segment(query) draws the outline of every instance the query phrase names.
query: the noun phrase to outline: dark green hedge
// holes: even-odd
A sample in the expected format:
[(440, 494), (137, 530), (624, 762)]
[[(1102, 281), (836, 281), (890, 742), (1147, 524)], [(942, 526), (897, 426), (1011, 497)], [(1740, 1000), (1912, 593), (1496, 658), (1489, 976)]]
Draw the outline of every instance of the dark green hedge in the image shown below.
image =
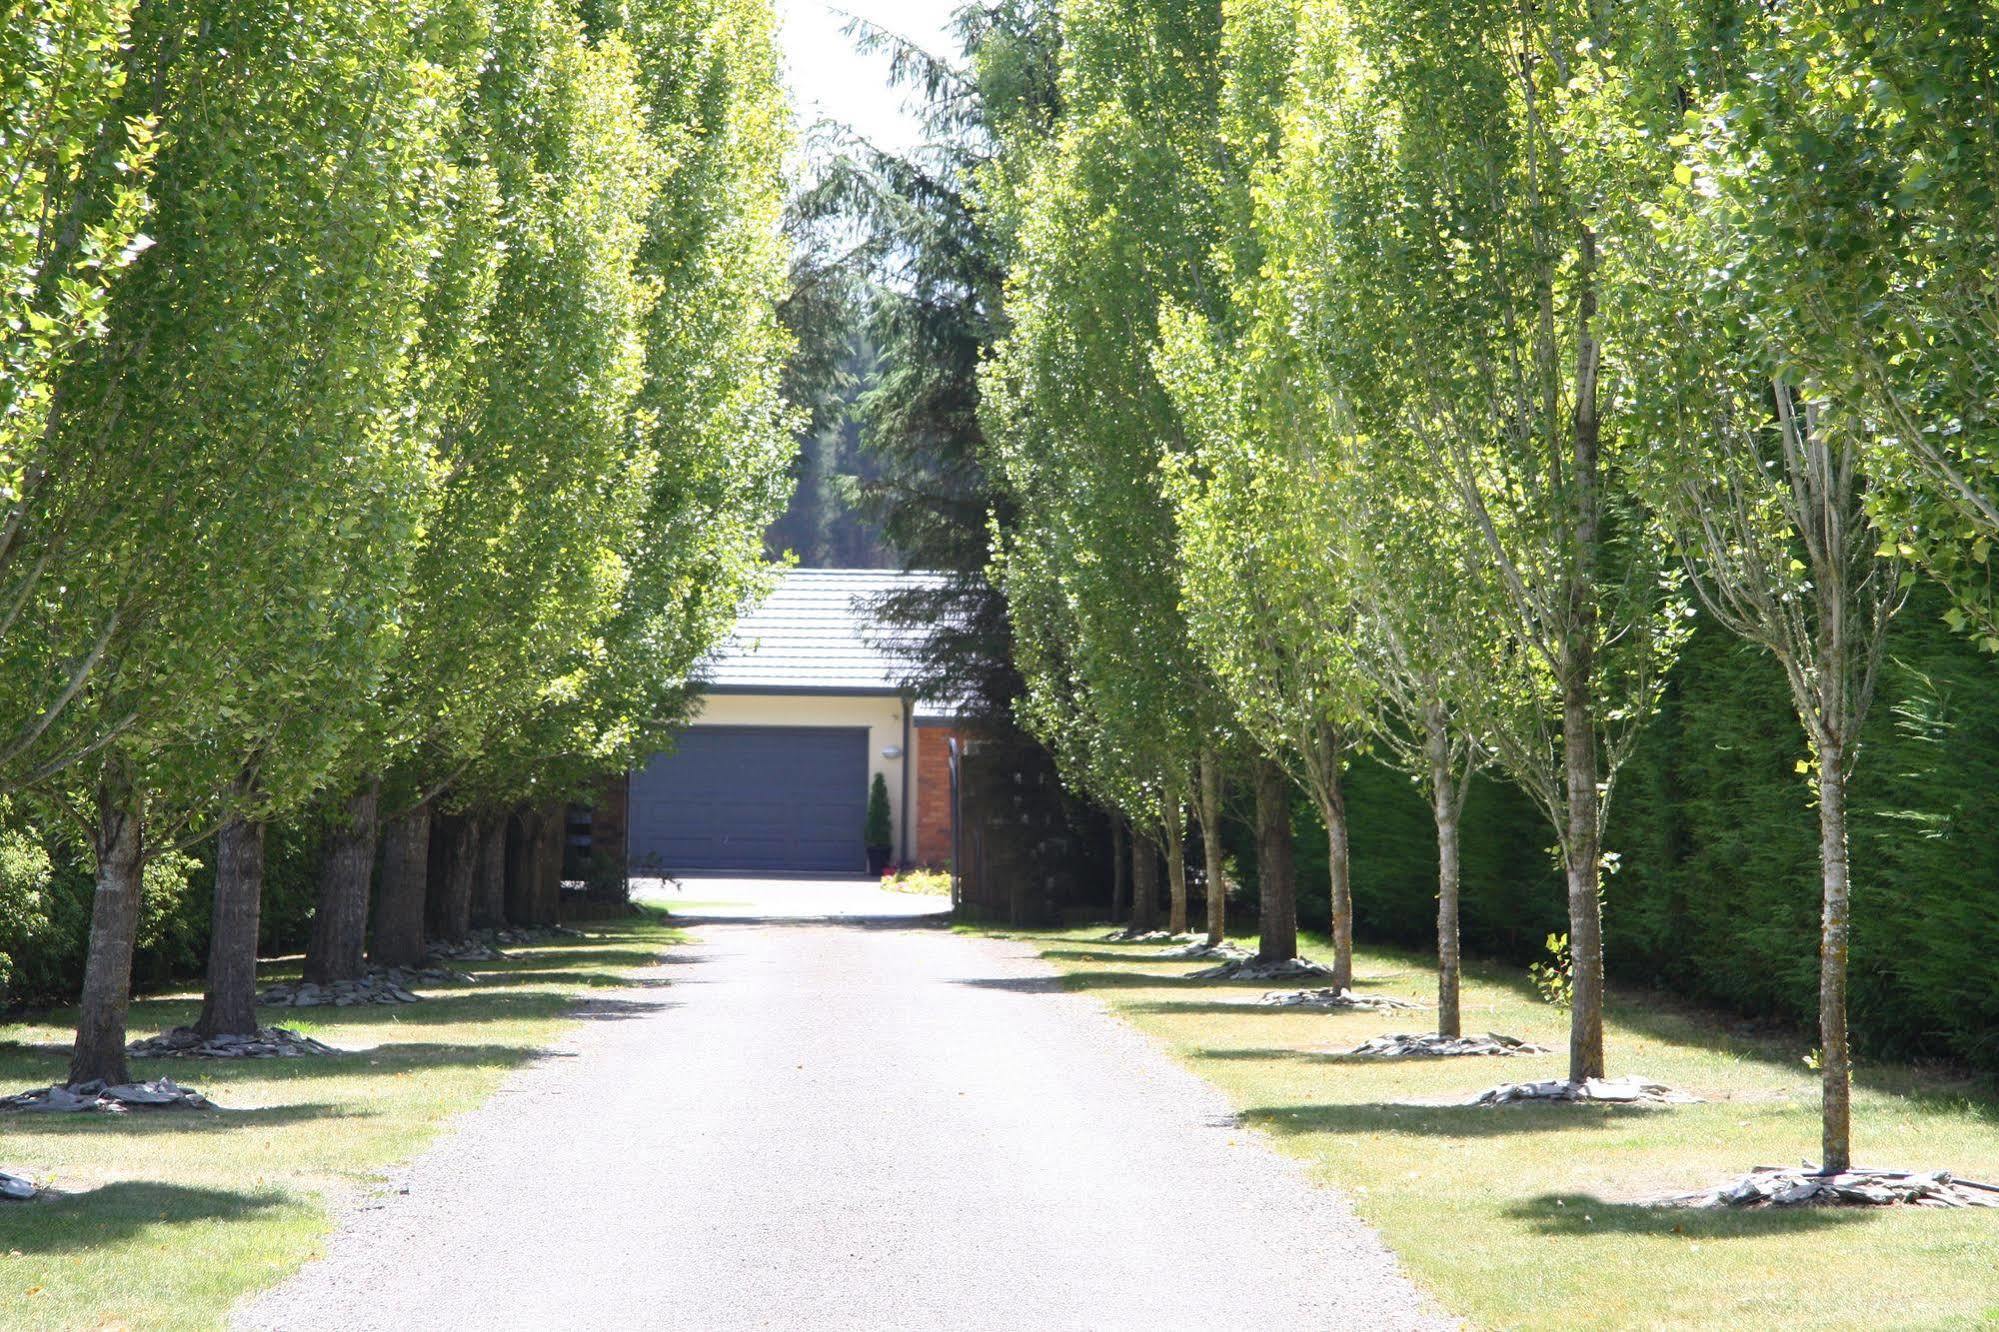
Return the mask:
[[(1812, 792), (1796, 767), (1806, 751), (1780, 673), (1770, 658), (1717, 631), (1703, 629), (1677, 666), (1664, 704), (1618, 783), (1607, 844), (1622, 860), (1606, 887), (1606, 932), (1611, 976), (1721, 1002), (1742, 1013), (1810, 1026), (1817, 1009), (1817, 824)], [(1894, 635), (1852, 791), (1853, 931), (1852, 1004), (1856, 1041), (1872, 1055), (1946, 1055), (1999, 1071), (1999, 667), (1944, 627), (1938, 598), (1924, 590), (1907, 607)], [(1522, 963), (1540, 958), (1546, 934), (1566, 928), (1563, 895), (1545, 822), (1523, 795), (1488, 781), (1475, 791), (1466, 812), (1464, 925), (1468, 948)], [(1427, 948), (1434, 940), (1434, 845), (1426, 805), (1406, 778), (1363, 760), (1350, 781), (1356, 915), (1363, 934)], [(1316, 926), (1325, 923), (1324, 834), (1302, 801), (1298, 809), (1303, 914)]]
[[(93, 886), (87, 849), (58, 827), (40, 830), (19, 821), (0, 831), (0, 1001), (10, 1006), (73, 1001), (80, 987), (86, 952)], [(201, 975), (205, 968), (213, 882), (213, 842), (209, 840), (192, 853), (161, 855), (148, 864), (142, 917), (134, 962), (135, 986), (149, 988)], [(296, 952), (304, 946), (316, 889), (319, 830), (318, 819), (308, 816), (269, 829), (266, 847), (266, 884), (260, 923), (262, 952)]]

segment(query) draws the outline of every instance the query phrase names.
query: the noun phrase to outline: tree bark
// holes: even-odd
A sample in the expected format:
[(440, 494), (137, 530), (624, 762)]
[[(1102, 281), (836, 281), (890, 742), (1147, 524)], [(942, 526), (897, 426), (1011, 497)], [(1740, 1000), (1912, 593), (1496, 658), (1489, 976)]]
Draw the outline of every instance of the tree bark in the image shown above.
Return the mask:
[(1461, 973), (1459, 812), (1447, 730), (1440, 708), (1432, 708), (1427, 723), (1426, 747), (1431, 773), (1433, 813), (1438, 851), (1438, 1007), (1437, 1030), (1440, 1036), (1454, 1038), (1461, 1035)]
[(1603, 1030), (1604, 968), (1599, 885), (1601, 851), (1598, 830), (1597, 751), (1587, 674), (1578, 681), (1573, 678), (1565, 691), (1564, 734), (1568, 822), (1565, 852), (1572, 990), (1569, 1078), (1573, 1082), (1606, 1075)]
[(70, 1085), (93, 1081), (116, 1085), (130, 1080), (126, 1060), (126, 1021), (130, 998), (132, 962), (141, 903), (143, 860), (143, 803), (128, 779), (119, 774), (101, 780), (97, 794), (98, 819), (91, 841), (96, 867), (86, 967), (80, 1005), (78, 1027), (69, 1070)]
[(1297, 927), (1296, 894), (1288, 785), (1280, 765), (1261, 756), (1254, 763), (1260, 909), (1259, 961), (1282, 961), (1297, 958)]
[(1126, 919), (1129, 849), (1129, 839), (1126, 821), (1114, 812), (1110, 819), (1112, 839), (1111, 921), (1118, 922)]
[(429, 868), (431, 809), (427, 803), (419, 805), (391, 821), (386, 831), (381, 888), (370, 953), (372, 963), (386, 967), (411, 967), (419, 964), (423, 953), (425, 906)]
[(567, 832), (566, 804), (558, 801), (545, 806), (542, 811), (536, 851), (534, 891), (535, 895), (535, 924), (550, 926), (559, 922), (563, 861)]
[(507, 816), (488, 812), (476, 820), (476, 841), (477, 863), (470, 905), (470, 923), (473, 928), (499, 928), (505, 924), (506, 912)]
[(534, 861), (538, 838), (539, 810), (524, 806), (517, 809), (506, 822), (507, 830), (505, 864), (504, 912), (508, 925), (534, 925)]
[(1569, 901), (1572, 990), (1570, 1080), (1577, 1081), (1606, 1075), (1603, 1034), (1604, 966), (1600, 896), (1601, 853), (1599, 801), (1600, 761), (1596, 732), (1597, 565), (1601, 535), (1600, 421), (1597, 402), (1599, 347), (1593, 326), (1597, 311), (1595, 235), (1583, 227), (1577, 268), (1577, 330), (1572, 430), (1573, 543), (1565, 579), (1566, 619), (1562, 634), (1563, 736), (1567, 803), (1566, 870)]
[(1350, 874), (1350, 838), (1340, 774), (1336, 763), (1328, 780), (1328, 787), (1321, 800), (1321, 815), (1327, 831), (1330, 919), (1333, 949), (1331, 982), (1334, 988), (1348, 990), (1352, 985), (1353, 916)]
[(327, 836), (323, 849), (315, 914), (304, 965), (304, 978), (319, 985), (363, 975), (369, 898), (378, 834), (379, 778), (365, 783), (348, 801)]
[(1846, 805), (1846, 780), (1843, 748), (1836, 742), (1819, 746), (1819, 794), (1823, 896), (1820, 985), (1823, 1158), (1820, 1168), (1827, 1172), (1845, 1170), (1851, 1163), (1850, 1099), (1851, 1069), (1847, 1015), (1847, 981), (1850, 892)]
[(1186, 870), (1184, 813), (1178, 801), (1167, 799), (1162, 808), (1165, 833), (1165, 844), (1169, 897), (1168, 932), (1178, 935), (1187, 932), (1189, 920), (1189, 906)]
[(1152, 932), (1158, 927), (1159, 871), (1159, 853), (1153, 836), (1134, 825), (1132, 829), (1132, 898), (1129, 925), (1130, 932), (1136, 934)]
[(204, 1000), (195, 1028), (204, 1037), (223, 1035), (253, 1036), (258, 1028), (256, 1012), (256, 963), (264, 869), (265, 824), (232, 816), (219, 830), (209, 952)]
[(430, 887), (426, 900), (426, 933), (436, 939), (461, 943), (470, 934), (474, 880), (478, 868), (475, 820), (465, 815), (447, 815), (434, 820), (431, 837), (432, 855)]
[(1207, 941), (1218, 945), (1225, 937), (1226, 913), (1226, 896), (1220, 828), (1222, 799), (1220, 764), (1212, 753), (1203, 753), (1200, 763), (1199, 816), (1206, 884)]

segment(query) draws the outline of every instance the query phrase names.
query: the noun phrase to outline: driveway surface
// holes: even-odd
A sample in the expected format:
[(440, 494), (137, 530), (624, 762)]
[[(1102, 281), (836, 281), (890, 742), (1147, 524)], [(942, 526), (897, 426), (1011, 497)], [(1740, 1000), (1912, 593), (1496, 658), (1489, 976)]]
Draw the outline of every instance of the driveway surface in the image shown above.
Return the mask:
[(839, 882), (709, 880), (688, 883), (677, 908), (698, 921), (694, 937), (607, 1004), (600, 996), (555, 1056), (513, 1073), (492, 1100), (394, 1178), (399, 1189), (346, 1215), (321, 1261), (240, 1311), (243, 1327), (296, 1329), (532, 1327), (536, 1328), (811, 1329), (1381, 1329), (1443, 1325), (1337, 1193), (1309, 1186), (1300, 1168), (1236, 1125), (1223, 1098), (1088, 996), (1064, 991), (1026, 944), (959, 937), (943, 929), (935, 901)]

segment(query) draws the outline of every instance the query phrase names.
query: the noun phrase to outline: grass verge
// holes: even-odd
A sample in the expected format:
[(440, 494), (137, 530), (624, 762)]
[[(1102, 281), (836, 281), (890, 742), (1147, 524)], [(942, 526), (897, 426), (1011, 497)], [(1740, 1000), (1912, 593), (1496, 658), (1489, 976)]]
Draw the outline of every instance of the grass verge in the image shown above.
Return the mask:
[[(1482, 1327), (1706, 1327), (1747, 1323), (1788, 1328), (1999, 1326), (1999, 1211), (1914, 1209), (1694, 1212), (1638, 1206), (1638, 1199), (1705, 1186), (1755, 1166), (1817, 1158), (1817, 1084), (1798, 1041), (1750, 1033), (1718, 1016), (1654, 995), (1613, 994), (1608, 1015), (1610, 1075), (1639, 1074), (1703, 1096), (1704, 1104), (1669, 1108), (1578, 1106), (1470, 1108), (1411, 1104), (1461, 1098), (1499, 1082), (1557, 1078), (1566, 1070), (1566, 1016), (1540, 1002), (1518, 970), (1468, 967), (1463, 1025), (1529, 1039), (1558, 1054), (1363, 1063), (1337, 1054), (1376, 1033), (1426, 1030), (1435, 1012), (1337, 1014), (1261, 1009), (1241, 1004), (1277, 986), (1178, 980), (1203, 964), (1158, 961), (1159, 944), (1104, 943), (1101, 928), (1029, 935), (1073, 989), (1093, 992), (1231, 1097), (1246, 1122), (1264, 1129), (1280, 1150), (1305, 1159), (1317, 1180), (1343, 1188), (1415, 1276), (1449, 1310)], [(1856, 1158), (1862, 1164), (1948, 1169), (1966, 1177), (1999, 1182), (1999, 1099), (1968, 1080), (1901, 1067), (1862, 1068), (1854, 1099)], [(1434, 978), (1428, 958), (1376, 949), (1356, 949), (1356, 990), (1433, 1002)], [(1326, 956), (1324, 939), (1307, 939), (1306, 952)]]
[[(418, 1005), (259, 1010), (263, 1020), (299, 1028), (351, 1053), (322, 1059), (261, 1061), (133, 1060), (135, 1078), (167, 1076), (205, 1092), (223, 1111), (0, 1117), (0, 1163), (49, 1185), (56, 1195), (25, 1204), (0, 1204), (0, 1328), (213, 1328), (238, 1299), (284, 1278), (319, 1253), (339, 1205), (380, 1184), (382, 1171), (425, 1148), (451, 1116), (480, 1104), (508, 1071), (531, 1060), (570, 1024), (573, 1002), (592, 989), (616, 987), (678, 937), (658, 916), (589, 923), (586, 936), (511, 950), (503, 961), (451, 965), (479, 975), (479, 984), (428, 987)], [(44, 1085), (64, 1075), (74, 1013), (59, 1010), (33, 1022), (8, 1025), (0, 1049), (0, 1090)], [(150, 996), (133, 1003), (130, 1030), (136, 1038), (193, 1021), (199, 1009), (198, 993)], [(298, 959), (273, 963), (266, 978), (296, 976)]]

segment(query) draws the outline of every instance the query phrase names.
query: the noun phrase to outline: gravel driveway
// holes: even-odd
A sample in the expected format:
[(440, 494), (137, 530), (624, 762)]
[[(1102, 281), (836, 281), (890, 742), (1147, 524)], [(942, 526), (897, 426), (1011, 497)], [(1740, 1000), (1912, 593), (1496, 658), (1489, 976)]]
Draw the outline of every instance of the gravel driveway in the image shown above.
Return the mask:
[(1298, 1167), (1234, 1124), (1224, 1099), (1086, 996), (1064, 992), (1027, 945), (957, 937), (919, 914), (934, 902), (846, 884), (709, 881), (689, 886), (689, 899), (740, 898), (742, 906), (700, 911), (695, 943), (645, 973), (629, 993), (593, 996), (588, 1016), (554, 1056), (514, 1073), (491, 1101), (395, 1178), (396, 1191), (345, 1216), (322, 1261), (240, 1311), (242, 1327), (300, 1329), (438, 1327), (757, 1329), (1389, 1329), (1443, 1324), (1335, 1192), (1311, 1187)]

